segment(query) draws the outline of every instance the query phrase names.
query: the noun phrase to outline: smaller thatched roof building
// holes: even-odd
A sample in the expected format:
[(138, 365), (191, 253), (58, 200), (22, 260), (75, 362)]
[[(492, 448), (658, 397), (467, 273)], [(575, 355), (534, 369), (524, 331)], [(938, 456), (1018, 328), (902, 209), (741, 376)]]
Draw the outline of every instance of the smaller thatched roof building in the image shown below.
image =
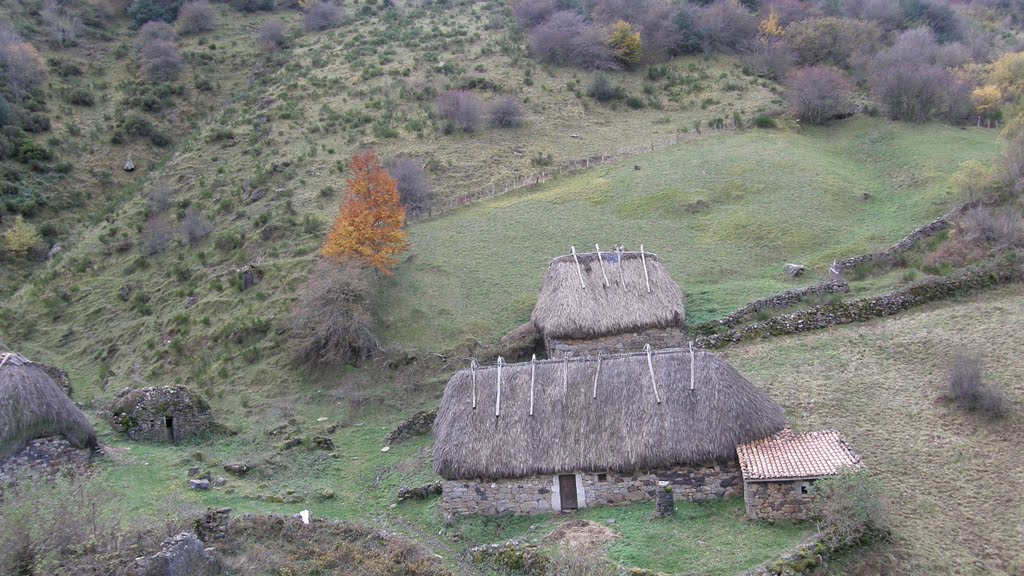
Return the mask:
[(684, 297), (680, 288), (672, 279), (660, 258), (652, 252), (609, 252), (577, 253), (553, 259), (549, 265), (532, 316), (532, 322), (545, 340), (584, 340), (654, 329), (681, 328), (685, 318)]
[(518, 478), (532, 475), (595, 471), (631, 471), (721, 461), (735, 461), (737, 445), (769, 436), (787, 425), (784, 410), (723, 360), (708, 351), (675, 349), (608, 356), (570, 358), (474, 368), (456, 373), (447, 385), (435, 423), (434, 471), (446, 479), (487, 478)]
[(96, 433), (86, 417), (60, 386), (54, 382), (45, 369), (20, 355), (12, 353), (0, 353), (0, 459), (9, 456), (30, 441), (38, 438), (61, 435), (75, 448), (98, 448)]

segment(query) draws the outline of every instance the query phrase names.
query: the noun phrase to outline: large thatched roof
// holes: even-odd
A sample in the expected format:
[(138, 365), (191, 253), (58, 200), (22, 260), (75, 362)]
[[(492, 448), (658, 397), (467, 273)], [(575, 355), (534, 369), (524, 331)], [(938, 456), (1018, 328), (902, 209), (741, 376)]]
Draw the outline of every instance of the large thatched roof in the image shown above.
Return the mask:
[[(457, 372), (447, 385), (435, 424), (434, 469), (445, 478), (500, 478), (559, 472), (652, 469), (674, 465), (734, 459), (737, 445), (771, 435), (787, 425), (783, 409), (719, 357), (700, 349), (693, 352), (692, 390), (690, 350), (666, 350), (652, 353), (653, 383), (647, 353), (528, 362), (502, 366), (499, 401), (498, 367), (479, 368)], [(531, 374), (535, 374), (531, 415)]]
[(73, 446), (81, 448), (98, 446), (96, 434), (85, 416), (58, 385), (47, 374), (43, 368), (17, 354), (0, 352), (0, 457), (5, 457), (19, 448), (26, 442), (41, 437), (63, 435)]
[(679, 287), (670, 277), (664, 265), (656, 255), (648, 252), (602, 252), (600, 257), (595, 253), (582, 253), (555, 258), (549, 265), (531, 320), (545, 338), (566, 339), (584, 339), (656, 328), (681, 327), (685, 316), (683, 295)]

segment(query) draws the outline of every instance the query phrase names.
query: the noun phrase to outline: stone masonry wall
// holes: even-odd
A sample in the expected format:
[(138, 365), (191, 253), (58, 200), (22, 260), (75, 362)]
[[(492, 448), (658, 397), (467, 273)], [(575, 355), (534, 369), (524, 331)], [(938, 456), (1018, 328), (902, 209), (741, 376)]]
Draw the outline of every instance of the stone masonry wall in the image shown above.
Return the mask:
[[(703, 466), (687, 466), (658, 471), (639, 471), (633, 474), (611, 472), (603, 473), (582, 473), (578, 482), (582, 487), (582, 493), (577, 494), (580, 507), (625, 504), (652, 500), (659, 481), (669, 481), (677, 498), (698, 502), (740, 496), (742, 489), (739, 465), (734, 461)], [(553, 493), (557, 482), (557, 475), (551, 474), (518, 479), (486, 480), (447, 480), (442, 483), (442, 509), (451, 514), (526, 514), (557, 511), (558, 495)]]
[(593, 356), (599, 353), (609, 354), (636, 351), (642, 350), (646, 344), (659, 349), (684, 347), (687, 343), (687, 337), (685, 331), (678, 329), (656, 329), (643, 331), (636, 333), (623, 334), (583, 340), (566, 340), (546, 339), (545, 343), (549, 358), (555, 359), (564, 357), (567, 352), (571, 356)]
[(773, 309), (784, 309), (798, 304), (806, 298), (813, 295), (826, 294), (847, 293), (851, 290), (846, 282), (830, 280), (822, 283), (786, 291), (761, 299), (752, 302), (719, 320), (717, 324), (724, 326), (731, 327), (741, 322), (746, 317), (761, 311)]
[(31, 441), (13, 455), (0, 461), (0, 497), (2, 497), (4, 486), (9, 486), (20, 479), (34, 482), (51, 477), (64, 467), (71, 467), (81, 471), (90, 464), (93, 454), (89, 448), (77, 449), (61, 436), (54, 436)]
[[(788, 481), (784, 482), (746, 482), (744, 488), (744, 497), (747, 516), (751, 518), (770, 521), (774, 521), (782, 519), (797, 520), (807, 520), (810, 516), (810, 509), (813, 498), (809, 489), (813, 481)], [(803, 487), (809, 488), (805, 494)]]
[(949, 277), (927, 280), (906, 288), (881, 296), (817, 306), (772, 318), (767, 321), (729, 330), (723, 333), (695, 338), (695, 345), (705, 348), (721, 348), (733, 343), (767, 337), (792, 334), (821, 329), (842, 324), (867, 321), (872, 319), (896, 314), (910, 308), (964, 293), (1019, 281), (1021, 276), (1020, 268), (1006, 263), (1000, 263), (969, 268)]
[[(182, 386), (164, 386), (122, 391), (107, 409), (107, 416), (113, 428), (119, 432), (127, 434), (133, 441), (177, 442), (199, 435), (209, 427), (212, 421), (212, 417), (209, 405), (197, 394)], [(167, 427), (170, 418), (171, 429)]]

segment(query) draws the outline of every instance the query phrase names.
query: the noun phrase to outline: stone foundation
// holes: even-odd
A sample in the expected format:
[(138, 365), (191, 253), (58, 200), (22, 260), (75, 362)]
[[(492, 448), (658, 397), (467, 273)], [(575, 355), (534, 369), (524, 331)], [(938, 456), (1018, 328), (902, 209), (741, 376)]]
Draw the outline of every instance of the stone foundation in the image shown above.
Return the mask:
[(744, 497), (747, 516), (751, 518), (770, 521), (783, 519), (792, 520), (805, 520), (810, 518), (813, 498), (810, 489), (814, 480), (799, 480), (780, 482), (746, 482), (744, 488)]
[[(654, 500), (659, 481), (668, 481), (675, 498), (698, 502), (734, 497), (741, 494), (742, 484), (738, 462), (732, 461), (704, 466), (682, 466), (660, 471), (641, 471), (631, 474), (613, 472), (576, 474), (578, 507), (627, 504)], [(442, 507), (448, 514), (527, 514), (560, 511), (560, 495), (558, 491), (558, 475), (552, 474), (516, 479), (486, 480), (446, 480), (442, 482)]]
[(83, 470), (91, 463), (93, 453), (89, 448), (77, 449), (61, 436), (35, 439), (11, 456), (0, 461), (0, 497), (3, 497), (3, 487), (13, 485), (18, 479), (27, 479), (33, 483), (54, 476), (57, 472), (66, 467)]
[(688, 341), (685, 331), (679, 328), (671, 329), (655, 329), (634, 333), (624, 334), (581, 340), (560, 340), (545, 338), (545, 345), (549, 358), (556, 359), (562, 358), (567, 354), (571, 356), (595, 356), (599, 353), (606, 354), (614, 354), (642, 350), (647, 343), (656, 349), (679, 348), (685, 347)]

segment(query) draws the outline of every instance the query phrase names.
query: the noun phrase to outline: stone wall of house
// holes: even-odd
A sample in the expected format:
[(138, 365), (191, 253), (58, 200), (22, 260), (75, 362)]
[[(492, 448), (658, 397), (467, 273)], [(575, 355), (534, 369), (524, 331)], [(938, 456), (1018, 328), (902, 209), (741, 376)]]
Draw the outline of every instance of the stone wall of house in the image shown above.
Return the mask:
[(126, 389), (119, 394), (107, 409), (106, 415), (113, 428), (119, 432), (127, 434), (134, 441), (177, 442), (197, 436), (206, 431), (212, 422), (212, 416), (209, 405), (197, 394), (182, 386), (166, 386), (145, 388), (136, 390)]
[(567, 354), (571, 356), (593, 356), (599, 353), (612, 354), (642, 350), (647, 343), (657, 349), (676, 348), (685, 347), (688, 341), (685, 330), (678, 329), (655, 329), (632, 333), (581, 340), (565, 339), (567, 340), (545, 339), (545, 345), (549, 358), (562, 358)]
[(20, 479), (34, 482), (51, 477), (63, 468), (70, 467), (81, 471), (90, 464), (93, 454), (89, 448), (77, 449), (61, 436), (34, 439), (8, 458), (0, 460), (0, 496), (2, 496), (4, 487), (11, 485)]
[[(653, 500), (659, 481), (669, 481), (676, 498), (698, 502), (739, 496), (743, 488), (738, 463), (731, 461), (701, 466), (684, 466), (658, 471), (641, 471), (631, 474), (613, 472), (601, 473), (582, 473), (577, 484), (583, 488), (577, 495), (581, 507), (626, 504)], [(528, 514), (554, 511), (558, 509), (557, 475), (553, 474), (516, 479), (486, 480), (447, 480), (442, 482), (442, 509), (451, 514)]]
[(783, 519), (794, 520), (807, 520), (810, 516), (813, 497), (809, 488), (813, 481), (787, 481), (783, 482), (746, 482), (744, 488), (744, 497), (747, 516), (756, 519), (772, 521)]

